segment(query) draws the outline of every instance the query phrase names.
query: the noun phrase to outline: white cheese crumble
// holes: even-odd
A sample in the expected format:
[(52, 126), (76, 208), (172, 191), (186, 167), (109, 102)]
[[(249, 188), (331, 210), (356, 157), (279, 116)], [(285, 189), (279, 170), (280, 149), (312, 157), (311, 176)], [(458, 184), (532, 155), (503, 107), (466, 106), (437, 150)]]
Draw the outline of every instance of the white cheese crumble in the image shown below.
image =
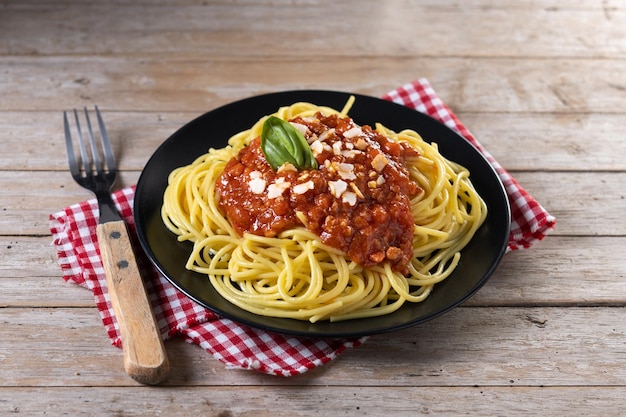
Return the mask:
[(291, 186), (290, 182), (285, 181), (285, 179), (281, 177), (276, 180), (276, 182), (269, 185), (267, 191), (268, 191), (267, 196), (270, 199), (274, 199), (280, 197), (284, 192), (286, 190)]
[(338, 173), (341, 178), (345, 180), (352, 180), (356, 179), (356, 176), (354, 172), (354, 165), (349, 163), (339, 163), (336, 167)]
[(250, 175), (250, 180), (248, 184), (250, 189), (252, 193), (257, 194), (261, 194), (265, 191), (266, 185), (266, 180), (262, 178), (262, 173), (256, 170), (249, 173), (249, 177)]
[(368, 147), (368, 143), (362, 138), (359, 138), (356, 143), (356, 148), (362, 151), (366, 149)]
[(336, 155), (340, 155), (342, 150), (342, 142), (340, 141), (336, 141), (338, 142), (333, 143), (332, 147), (333, 149), (333, 153)]
[(323, 151), (324, 150), (324, 146), (320, 140), (319, 139), (311, 143), (310, 147), (314, 156), (316, 157), (320, 155)]
[(334, 134), (335, 130), (336, 129), (332, 128), (325, 131), (319, 136), (319, 140), (321, 141), (325, 141), (330, 135)]
[(356, 204), (357, 200), (357, 195), (353, 192), (348, 191), (342, 194), (342, 202), (349, 204), (350, 206), (354, 206)]
[(285, 162), (284, 164), (280, 166), (277, 170), (277, 173), (287, 172), (289, 171), (296, 172), (298, 171), (296, 167), (292, 164), (288, 162)]
[(359, 150), (354, 150), (345, 150), (341, 151), (342, 156), (346, 158), (353, 158), (357, 155), (363, 153)]
[(331, 194), (337, 198), (340, 198), (343, 193), (346, 192), (348, 185), (345, 181), (341, 180), (336, 180), (338, 181), (329, 181), (328, 183)]
[(248, 184), (251, 191), (255, 194), (261, 194), (265, 191), (266, 185), (266, 180), (265, 180), (261, 178), (254, 178), (250, 180), (249, 184)]
[(389, 162), (385, 156), (380, 153), (376, 155), (372, 161), (372, 166), (377, 172), (381, 172), (384, 168)]
[(314, 133), (304, 138), (306, 139), (306, 140), (309, 145), (313, 142), (318, 140), (318, 136)]
[(351, 138), (362, 135), (363, 133), (360, 127), (356, 126), (344, 132), (343, 136), (346, 138)]
[(368, 187), (371, 189), (373, 189), (385, 183), (385, 178), (381, 175), (380, 174), (376, 180), (372, 180), (368, 182)]
[(299, 184), (295, 185), (293, 188), (293, 192), (298, 195), (300, 195), (305, 193), (309, 190), (315, 189), (314, 188), (314, 184), (312, 180)]
[(306, 135), (309, 130), (307, 126), (305, 125), (293, 122), (290, 122), (290, 124), (298, 130), (303, 136), (307, 136)]

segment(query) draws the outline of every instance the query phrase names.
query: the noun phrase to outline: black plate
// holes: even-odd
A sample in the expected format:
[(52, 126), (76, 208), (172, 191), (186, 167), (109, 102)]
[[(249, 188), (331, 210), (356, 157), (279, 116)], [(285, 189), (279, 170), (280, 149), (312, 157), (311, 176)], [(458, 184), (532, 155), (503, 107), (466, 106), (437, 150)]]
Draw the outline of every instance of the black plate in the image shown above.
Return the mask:
[(161, 273), (176, 287), (196, 302), (224, 317), (258, 328), (295, 335), (322, 337), (353, 337), (387, 332), (408, 327), (439, 316), (468, 299), (485, 283), (501, 260), (507, 246), (510, 223), (509, 203), (502, 184), (491, 166), (481, 154), (463, 138), (439, 122), (417, 111), (381, 99), (355, 94), (356, 100), (349, 113), (356, 123), (373, 125), (377, 121), (396, 131), (408, 128), (414, 129), (428, 142), (438, 142), (440, 152), (449, 159), (465, 166), (470, 170), (472, 183), (487, 203), (489, 213), (485, 222), (463, 252), (460, 264), (448, 279), (436, 286), (432, 294), (422, 303), (407, 303), (394, 313), (385, 316), (332, 323), (328, 322), (310, 323), (306, 321), (263, 317), (243, 310), (225, 300), (213, 289), (206, 276), (185, 269), (185, 263), (192, 246), (189, 242), (178, 243), (175, 237), (162, 223), (160, 213), (163, 195), (169, 173), (177, 167), (189, 164), (211, 147), (223, 147), (232, 135), (251, 126), (264, 115), (273, 113), (280, 107), (300, 101), (306, 101), (339, 109), (343, 107), (350, 94), (345, 92), (300, 90), (261, 95), (232, 103), (208, 112), (185, 125), (162, 144), (151, 157), (140, 176), (136, 190), (134, 210), (138, 236), (144, 251)]

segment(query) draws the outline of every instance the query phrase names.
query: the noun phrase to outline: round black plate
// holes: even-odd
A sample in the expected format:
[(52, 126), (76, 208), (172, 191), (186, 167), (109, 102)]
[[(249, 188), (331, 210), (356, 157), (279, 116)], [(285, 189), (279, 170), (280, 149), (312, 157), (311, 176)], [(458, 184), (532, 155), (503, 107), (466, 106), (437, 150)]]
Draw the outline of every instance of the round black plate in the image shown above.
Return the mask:
[(226, 301), (213, 289), (206, 276), (186, 270), (184, 265), (193, 246), (188, 242), (177, 242), (176, 238), (162, 223), (160, 213), (163, 195), (169, 173), (176, 168), (188, 164), (212, 147), (223, 147), (232, 135), (251, 126), (262, 116), (273, 113), (280, 107), (300, 101), (306, 101), (341, 109), (351, 94), (346, 92), (300, 90), (261, 95), (232, 103), (208, 112), (185, 125), (162, 144), (149, 160), (138, 181), (134, 204), (134, 213), (138, 236), (144, 251), (161, 273), (176, 287), (199, 304), (227, 318), (258, 328), (295, 335), (322, 337), (354, 337), (387, 332), (408, 327), (439, 316), (468, 299), (485, 283), (501, 260), (507, 246), (510, 223), (509, 203), (502, 184), (491, 166), (481, 154), (463, 138), (443, 124), (415, 110), (377, 98), (354, 94), (356, 100), (349, 113), (356, 123), (373, 125), (377, 121), (396, 131), (408, 128), (414, 129), (428, 142), (438, 142), (440, 152), (449, 159), (465, 166), (470, 170), (472, 183), (488, 205), (488, 217), (468, 246), (463, 250), (460, 264), (450, 277), (435, 287), (433, 292), (424, 302), (416, 304), (407, 303), (397, 311), (385, 316), (332, 323), (326, 322), (311, 323), (304, 321), (264, 317), (247, 312)]

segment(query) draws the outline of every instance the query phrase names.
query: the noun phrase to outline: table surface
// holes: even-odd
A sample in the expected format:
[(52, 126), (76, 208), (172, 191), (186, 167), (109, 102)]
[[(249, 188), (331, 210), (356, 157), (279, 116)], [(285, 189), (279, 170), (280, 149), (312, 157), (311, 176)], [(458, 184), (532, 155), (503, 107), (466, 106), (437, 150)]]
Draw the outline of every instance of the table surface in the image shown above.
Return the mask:
[[(566, 415), (619, 415), (626, 405), (626, 198), (626, 5), (620, 0), (523, 0), (505, 3), (492, 0), (352, 1), (300, 0), (250, 1), (152, 0), (111, 2), (0, 0), (0, 294), (0, 415), (31, 415), (166, 416), (187, 415), (227, 416), (386, 415)], [(326, 365), (291, 379), (229, 369), (198, 347), (176, 339), (165, 342), (173, 370), (161, 387), (139, 386), (123, 372), (122, 351), (110, 345), (89, 291), (63, 281), (48, 227), (48, 214), (92, 196), (73, 182), (67, 170), (61, 111), (96, 104), (104, 112), (121, 171), (118, 188), (134, 184), (151, 153), (172, 133), (192, 118), (223, 104), (257, 94), (292, 89), (331, 89), (378, 95), (423, 76), (502, 165), (559, 221), (553, 233), (530, 250), (508, 253), (490, 281), (468, 302), (434, 321), (384, 336), (375, 336)]]

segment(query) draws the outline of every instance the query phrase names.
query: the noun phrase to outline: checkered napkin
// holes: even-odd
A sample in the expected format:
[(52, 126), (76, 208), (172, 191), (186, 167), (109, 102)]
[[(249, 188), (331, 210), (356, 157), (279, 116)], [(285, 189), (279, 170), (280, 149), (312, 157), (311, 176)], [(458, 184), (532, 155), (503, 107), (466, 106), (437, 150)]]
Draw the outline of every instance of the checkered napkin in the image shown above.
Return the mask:
[[(191, 343), (197, 344), (230, 368), (247, 369), (278, 376), (294, 376), (329, 362), (346, 349), (359, 346), (367, 339), (333, 339), (294, 337), (252, 328), (218, 316), (192, 301), (181, 293), (156, 271), (144, 255), (138, 251), (137, 258), (163, 339), (179, 336)], [(92, 290), (106, 331), (113, 345), (121, 347), (120, 332), (111, 306), (106, 284), (105, 273), (100, 257), (95, 231), (98, 220), (98, 207), (95, 198), (68, 207), (61, 211), (50, 215), (50, 227), (62, 270), (64, 280)], [(535, 240), (542, 239), (554, 225), (555, 220), (530, 196), (517, 183), (478, 143), (445, 105), (425, 80), (421, 79), (401, 87), (385, 95), (385, 99), (397, 102), (433, 116), (459, 132), (484, 153), (497, 170), (508, 191), (512, 206), (513, 221), (509, 249), (528, 248)], [(114, 192), (113, 198), (121, 214), (127, 222), (134, 238), (133, 200), (135, 188), (130, 187)], [(139, 248), (138, 242), (134, 241), (135, 247)]]

